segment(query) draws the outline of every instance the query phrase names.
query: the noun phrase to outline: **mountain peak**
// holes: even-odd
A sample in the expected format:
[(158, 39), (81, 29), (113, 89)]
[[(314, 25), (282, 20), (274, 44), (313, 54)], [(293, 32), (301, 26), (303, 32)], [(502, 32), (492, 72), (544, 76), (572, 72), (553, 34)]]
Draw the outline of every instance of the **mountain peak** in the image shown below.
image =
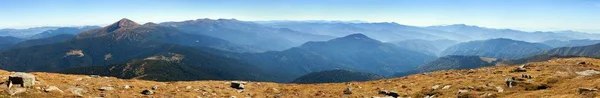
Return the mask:
[(366, 35), (359, 33), (355, 33), (357, 34), (351, 34), (344, 37), (341, 38), (343, 39), (372, 39), (366, 36)]
[(141, 26), (141, 25), (133, 21), (126, 18), (124, 18), (106, 27), (107, 28), (107, 32), (111, 32), (122, 28), (133, 28)]

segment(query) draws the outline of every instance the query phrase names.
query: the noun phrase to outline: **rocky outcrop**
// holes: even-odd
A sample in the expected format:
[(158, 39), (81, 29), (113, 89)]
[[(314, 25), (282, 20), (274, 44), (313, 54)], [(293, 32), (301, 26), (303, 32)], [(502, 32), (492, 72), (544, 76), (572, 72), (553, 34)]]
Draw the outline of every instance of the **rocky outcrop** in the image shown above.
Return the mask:
[(30, 87), (34, 85), (35, 85), (35, 76), (31, 74), (27, 73), (19, 72), (18, 72), (14, 73), (15, 74), (9, 76), (8, 84), (8, 88), (11, 88), (13, 85), (18, 84), (22, 87)]

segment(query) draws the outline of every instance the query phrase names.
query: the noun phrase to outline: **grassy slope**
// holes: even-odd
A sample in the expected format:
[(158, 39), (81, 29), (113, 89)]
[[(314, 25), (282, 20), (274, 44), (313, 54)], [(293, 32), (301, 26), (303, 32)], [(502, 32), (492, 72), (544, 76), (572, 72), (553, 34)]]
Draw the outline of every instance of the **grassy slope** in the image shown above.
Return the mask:
[[(493, 94), (499, 97), (521, 98), (528, 97), (532, 98), (545, 97), (582, 97), (578, 93), (578, 87), (596, 88), (600, 88), (600, 75), (588, 76), (578, 76), (575, 72), (591, 69), (600, 70), (600, 66), (594, 64), (600, 64), (600, 59), (582, 58), (564, 58), (547, 61), (524, 64), (529, 68), (527, 72), (519, 73), (509, 73), (509, 71), (517, 67), (517, 65), (507, 66), (499, 66), (480, 68), (471, 71), (467, 70), (454, 70), (433, 72), (424, 74), (420, 74), (397, 78), (363, 82), (332, 83), (318, 84), (280, 84), (264, 82), (249, 82), (246, 86), (247, 89), (242, 93), (238, 93), (233, 89), (228, 87), (228, 81), (198, 81), (176, 82), (159, 82), (131, 79), (133, 80), (127, 80), (112, 78), (86, 78), (82, 75), (69, 75), (50, 73), (44, 73), (38, 72), (34, 73), (38, 78), (41, 83), (35, 86), (44, 88), (48, 85), (56, 86), (65, 91), (65, 93), (46, 93), (41, 90), (32, 88), (26, 93), (19, 94), (14, 96), (27, 97), (66, 97), (73, 96), (66, 89), (70, 87), (79, 87), (84, 88), (87, 92), (83, 94), (87, 97), (96, 97), (103, 93), (109, 97), (150, 97), (138, 93), (145, 89), (149, 89), (154, 85), (160, 86), (153, 97), (228, 97), (232, 96), (243, 97), (249, 96), (261, 98), (268, 96), (273, 96), (279, 93), (283, 98), (298, 97), (328, 97), (337, 98), (345, 96), (360, 97), (383, 96), (377, 94), (377, 90), (391, 90), (399, 92), (402, 95), (412, 96), (414, 98), (420, 98), (423, 94), (436, 93), (438, 97), (444, 98), (451, 97), (457, 97), (456, 92), (462, 88), (473, 87), (477, 89), (469, 93), (477, 96), (488, 93)], [(507, 88), (504, 84), (504, 79), (513, 76), (520, 77), (522, 74), (528, 74), (535, 77), (529, 82), (530, 86), (525, 83), (512, 88)], [(549, 85), (550, 88), (543, 90), (525, 90), (543, 84)], [(433, 90), (429, 89), (434, 85), (449, 85), (453, 85), (448, 89), (441, 89)], [(115, 86), (115, 90), (103, 92), (96, 89), (110, 85)], [(343, 90), (348, 87), (353, 87), (353, 94), (349, 95), (344, 95)], [(10, 73), (1, 70), (0, 74), (5, 80)], [(496, 85), (504, 88), (504, 92), (498, 93), (495, 89)], [(133, 89), (122, 89), (123, 84), (133, 86)], [(582, 61), (588, 62), (588, 65), (580, 65), (576, 63)], [(6, 90), (5, 86), (0, 86), (0, 90)], [(0, 97), (7, 96), (6, 93), (1, 93)], [(192, 86), (192, 89), (186, 89), (185, 86)], [(84, 78), (80, 81), (76, 81), (77, 78)], [(497, 71), (502, 71), (502, 73), (497, 73)]]

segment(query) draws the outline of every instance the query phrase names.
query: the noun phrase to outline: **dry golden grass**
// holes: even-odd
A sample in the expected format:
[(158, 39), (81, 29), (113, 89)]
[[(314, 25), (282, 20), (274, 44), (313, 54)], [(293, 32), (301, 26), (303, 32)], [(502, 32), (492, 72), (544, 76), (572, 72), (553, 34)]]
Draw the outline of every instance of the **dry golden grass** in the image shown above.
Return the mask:
[[(600, 59), (582, 58), (568, 58), (566, 59), (558, 59), (542, 62), (537, 62), (525, 64), (528, 69), (527, 72), (510, 73), (509, 71), (518, 67), (518, 65), (506, 66), (498, 66), (482, 68), (471, 70), (454, 70), (440, 71), (423, 74), (412, 75), (404, 77), (363, 82), (332, 83), (318, 84), (285, 84), (262, 82), (251, 82), (247, 83), (244, 92), (239, 93), (234, 89), (229, 87), (229, 81), (198, 81), (176, 82), (159, 82), (133, 79), (129, 80), (119, 79), (111, 77), (104, 78), (88, 78), (84, 75), (69, 75), (52, 73), (34, 72), (39, 82), (34, 87), (29, 88), (27, 92), (11, 96), (6, 93), (7, 89), (5, 86), (0, 86), (0, 90), (6, 91), (0, 97), (33, 97), (37, 98), (58, 97), (76, 97), (66, 89), (73, 87), (77, 87), (85, 89), (84, 97), (98, 97), (103, 95), (107, 97), (123, 97), (127, 98), (134, 97), (165, 97), (188, 98), (193, 97), (216, 98), (235, 96), (238, 98), (250, 97), (259, 98), (280, 96), (283, 98), (332, 98), (347, 97), (360, 98), (376, 96), (385, 96), (378, 94), (379, 90), (397, 91), (401, 96), (409, 96), (415, 98), (421, 98), (427, 94), (435, 94), (436, 97), (447, 98), (457, 97), (457, 90), (472, 88), (473, 90), (467, 93), (467, 96), (476, 97), (485, 97), (481, 95), (492, 97), (525, 98), (553, 97), (562, 98), (593, 97), (597, 95), (593, 94), (584, 96), (578, 93), (578, 88), (582, 87), (589, 88), (600, 88), (600, 75), (586, 76), (577, 75), (576, 72), (592, 69), (595, 70), (600, 70), (600, 66), (594, 64), (600, 64)], [(505, 78), (514, 77), (521, 77), (522, 74), (528, 74), (535, 78), (517, 83), (518, 85), (512, 88), (505, 87)], [(155, 90), (155, 95), (144, 95), (139, 92), (145, 89), (150, 89), (156, 84), (159, 90)], [(56, 86), (65, 92), (45, 92), (41, 90), (47, 86)], [(112, 86), (116, 89), (108, 91), (100, 91), (99, 88), (104, 86)], [(1, 78), (6, 80), (10, 72), (0, 71)], [(352, 88), (352, 94), (345, 95), (342, 91), (349, 87)], [(504, 92), (497, 92), (496, 87), (504, 88)], [(441, 85), (438, 89), (434, 90), (430, 89), (435, 85)], [(132, 89), (123, 89), (124, 85), (132, 86)], [(447, 85), (451, 85), (450, 89), (441, 89)], [(539, 89), (546, 84), (549, 88), (543, 89)], [(577, 64), (582, 61), (587, 62), (587, 64)], [(186, 86), (193, 86), (190, 90)], [(78, 78), (82, 78), (82, 80), (77, 81)], [(41, 89), (35, 89), (39, 86)]]

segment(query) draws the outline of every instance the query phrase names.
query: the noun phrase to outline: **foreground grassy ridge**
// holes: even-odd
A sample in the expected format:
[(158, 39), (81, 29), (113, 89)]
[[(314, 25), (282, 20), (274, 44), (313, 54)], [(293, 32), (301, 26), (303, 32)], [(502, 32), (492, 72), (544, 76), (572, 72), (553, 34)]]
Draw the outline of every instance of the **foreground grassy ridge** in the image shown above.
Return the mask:
[[(127, 80), (110, 77), (93, 78), (83, 75), (69, 75), (52, 73), (34, 72), (33, 74), (37, 76), (39, 83), (24, 93), (17, 94), (12, 97), (76, 97), (66, 89), (74, 87), (82, 88), (86, 91), (83, 93), (84, 97), (97, 97), (101, 96), (112, 97), (214, 97), (225, 97), (236, 96), (237, 98), (244, 97), (253, 97), (258, 98), (280, 96), (284, 98), (305, 97), (329, 97), (333, 98), (346, 97), (361, 97), (383, 96), (377, 93), (380, 90), (397, 91), (401, 96), (410, 96), (414, 98), (421, 98), (426, 95), (434, 95), (441, 98), (456, 97), (458, 89), (473, 89), (464, 95), (464, 93), (460, 96), (483, 97), (508, 97), (512, 98), (535, 97), (567, 97), (571, 98), (576, 97), (590, 97), (596, 95), (590, 94), (582, 95), (578, 93), (578, 88), (582, 87), (587, 88), (600, 88), (600, 75), (584, 76), (575, 73), (586, 70), (600, 70), (600, 60), (588, 58), (566, 58), (564, 59), (555, 59), (547, 61), (524, 64), (527, 68), (527, 72), (518, 72), (512, 73), (508, 71), (518, 68), (518, 65), (506, 66), (497, 66), (468, 70), (454, 70), (440, 71), (423, 74), (412, 75), (404, 77), (363, 82), (332, 83), (318, 84), (284, 84), (261, 82), (249, 82), (243, 92), (239, 93), (234, 89), (229, 87), (229, 81), (197, 81), (175, 82), (160, 82), (132, 79)], [(527, 74), (533, 76), (533, 78), (519, 82), (517, 86), (512, 88), (505, 87), (505, 78), (513, 77), (521, 77), (522, 74)], [(153, 95), (144, 95), (139, 92), (145, 89), (151, 89), (155, 84), (158, 88)], [(65, 92), (45, 92), (42, 90), (48, 86), (56, 86)], [(12, 73), (4, 71), (0, 71), (1, 78), (6, 79)], [(97, 89), (106, 86), (113, 86), (115, 90), (101, 91)], [(352, 88), (352, 94), (344, 94), (343, 91), (347, 88)], [(1, 96), (6, 97), (11, 97), (8, 93), (3, 92)], [(0, 86), (0, 90), (7, 91), (6, 86)], [(497, 92), (497, 87), (503, 88), (504, 92)], [(129, 89), (123, 89), (124, 85), (133, 86)], [(441, 85), (436, 90), (431, 89), (435, 85)], [(447, 85), (452, 85), (447, 89), (441, 89)], [(580, 62), (586, 62), (586, 64), (577, 64)], [(38, 87), (42, 89), (35, 89)]]

